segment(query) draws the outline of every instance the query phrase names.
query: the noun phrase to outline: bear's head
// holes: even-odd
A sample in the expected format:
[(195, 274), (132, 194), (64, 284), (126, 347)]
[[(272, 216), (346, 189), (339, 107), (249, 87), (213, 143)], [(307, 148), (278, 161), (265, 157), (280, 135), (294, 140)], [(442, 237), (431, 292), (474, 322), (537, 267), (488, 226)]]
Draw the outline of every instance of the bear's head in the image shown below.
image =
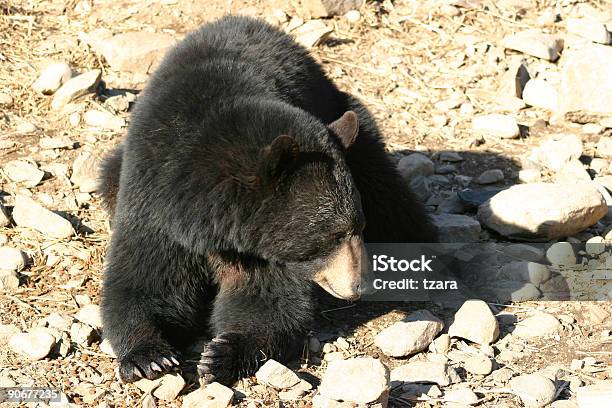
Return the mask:
[(359, 124), (357, 115), (351, 111), (327, 126), (301, 110), (284, 108), (276, 112), (268, 106), (263, 115), (250, 117), (251, 140), (268, 137), (270, 141), (247, 158), (236, 158), (226, 170), (231, 173), (232, 185), (239, 189), (233, 193), (240, 202), (226, 211), (234, 221), (226, 233), (231, 236), (232, 249), (264, 260), (279, 266), (302, 278), (312, 280), (335, 297), (350, 300), (356, 299), (364, 292), (363, 275), (365, 252), (363, 241), (365, 222), (360, 196), (345, 160), (346, 153), (358, 136)]

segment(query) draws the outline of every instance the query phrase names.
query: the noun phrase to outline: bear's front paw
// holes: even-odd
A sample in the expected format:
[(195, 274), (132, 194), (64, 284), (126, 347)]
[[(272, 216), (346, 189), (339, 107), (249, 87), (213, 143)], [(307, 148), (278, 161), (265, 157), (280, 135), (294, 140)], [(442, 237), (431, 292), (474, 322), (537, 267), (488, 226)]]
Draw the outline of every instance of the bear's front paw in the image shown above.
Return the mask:
[(198, 373), (200, 377), (200, 381), (202, 385), (217, 382), (227, 385), (231, 385), (244, 375), (249, 375), (248, 370), (241, 369), (248, 366), (248, 362), (243, 360), (247, 357), (243, 351), (249, 346), (245, 343), (249, 341), (243, 336), (236, 333), (224, 333), (210, 340), (205, 346), (198, 364)]
[(119, 375), (122, 381), (127, 382), (131, 382), (136, 381), (142, 378), (153, 380), (162, 376), (180, 365), (180, 355), (171, 346), (163, 344), (147, 344), (139, 346), (127, 354), (119, 360)]

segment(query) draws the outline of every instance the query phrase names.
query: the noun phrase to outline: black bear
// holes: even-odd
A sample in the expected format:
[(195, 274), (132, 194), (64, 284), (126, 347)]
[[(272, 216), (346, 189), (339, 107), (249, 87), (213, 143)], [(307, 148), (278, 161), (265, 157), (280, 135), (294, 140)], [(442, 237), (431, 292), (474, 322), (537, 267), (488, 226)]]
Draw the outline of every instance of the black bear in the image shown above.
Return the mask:
[(354, 300), (364, 289), (361, 284), (362, 242), (435, 242), (436, 234), (419, 202), (408, 189), (386, 153), (376, 125), (367, 110), (352, 97), (338, 90), (307, 52), (284, 33), (262, 21), (246, 17), (229, 16), (200, 27), (169, 52), (151, 78), (136, 105), (126, 140), (103, 163), (101, 193), (113, 217), (113, 232), (106, 261), (102, 293), (103, 330), (118, 356), (120, 378), (127, 382), (143, 377), (152, 379), (181, 364), (180, 351), (200, 336), (212, 336), (202, 352), (198, 370), (203, 382), (219, 381), (226, 384), (253, 373), (268, 358), (285, 361), (299, 356), (303, 339), (317, 305), (313, 294), (313, 281), (338, 298)]

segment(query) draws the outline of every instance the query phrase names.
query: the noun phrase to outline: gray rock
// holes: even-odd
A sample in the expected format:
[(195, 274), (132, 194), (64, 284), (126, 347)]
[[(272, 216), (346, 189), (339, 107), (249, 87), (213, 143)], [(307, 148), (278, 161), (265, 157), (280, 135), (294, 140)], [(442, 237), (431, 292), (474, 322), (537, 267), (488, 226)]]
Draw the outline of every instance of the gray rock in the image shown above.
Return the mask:
[(54, 94), (51, 104), (52, 109), (58, 111), (65, 107), (69, 103), (78, 98), (94, 91), (98, 84), (101, 78), (101, 70), (96, 69), (74, 77), (63, 84)]
[(96, 191), (98, 187), (98, 179), (100, 160), (92, 154), (88, 152), (83, 152), (74, 160), (73, 167), (72, 176), (70, 180), (74, 185), (79, 187), (79, 191), (88, 193)]
[(537, 246), (526, 244), (511, 244), (503, 247), (503, 252), (507, 255), (518, 261), (522, 261), (539, 262), (544, 259), (544, 250)]
[(433, 223), (438, 229), (440, 237), (440, 242), (453, 243), (478, 242), (480, 236), (481, 228), (480, 223), (469, 216), (454, 214), (432, 214), (431, 217)]
[(566, 20), (566, 25), (568, 33), (574, 34), (594, 42), (607, 45), (612, 43), (612, 34), (603, 23), (591, 18), (573, 18), (571, 17)]
[(160, 385), (153, 390), (153, 395), (158, 398), (165, 401), (174, 401), (185, 386), (186, 382), (185, 381), (180, 374), (175, 373), (173, 374), (167, 374), (160, 378)]
[(596, 256), (600, 255), (606, 251), (606, 242), (604, 238), (600, 236), (595, 237), (591, 238), (586, 242), (585, 247), (586, 252), (591, 256)]
[(389, 373), (387, 369), (378, 359), (370, 358), (353, 358), (355, 359), (333, 361), (329, 365), (323, 376), (318, 392), (323, 398), (334, 401), (343, 401), (360, 404), (379, 403), (386, 407), (389, 390)]
[(63, 239), (72, 236), (74, 231), (70, 222), (64, 218), (46, 209), (32, 200), (29, 196), (17, 195), (15, 202), (15, 206), (13, 212), (13, 219), (17, 225), (34, 229), (52, 238)]
[(584, 111), (592, 113), (612, 114), (612, 75), (610, 75), (610, 66), (612, 66), (612, 47), (590, 43), (564, 53), (561, 84), (561, 98), (563, 102), (562, 111)]
[(442, 362), (420, 361), (414, 361), (404, 365), (397, 367), (391, 371), (391, 382), (418, 383), (434, 383), (444, 387), (454, 383), (460, 382), (461, 380), (455, 369)]
[(515, 330), (511, 333), (521, 338), (530, 338), (546, 336), (558, 333), (562, 326), (560, 322), (553, 315), (546, 313), (540, 312), (533, 315), (516, 324)]
[(504, 172), (500, 169), (490, 169), (486, 170), (479, 175), (475, 181), (479, 184), (491, 184), (500, 182), (504, 180)]
[(499, 193), (480, 206), (478, 210), (478, 218), (481, 223), (503, 235), (514, 239), (531, 240), (550, 240), (573, 235), (594, 224), (607, 214), (608, 209), (605, 201), (600, 192), (589, 183), (560, 184), (542, 183), (533, 183), (513, 186)]
[(14, 334), (9, 341), (9, 347), (15, 352), (25, 356), (32, 360), (39, 360), (45, 358), (50, 352), (56, 342), (55, 336), (43, 330), (32, 330), (31, 332)]
[(458, 192), (457, 195), (464, 204), (469, 208), (476, 208), (494, 196), (501, 191), (503, 191), (503, 188), (495, 187), (483, 187), (485, 188), (469, 189), (463, 190)]
[(451, 151), (444, 151), (439, 154), (439, 159), (440, 161), (451, 162), (459, 162), (463, 161), (463, 157), (458, 153)]
[(444, 325), (442, 321), (427, 310), (420, 310), (411, 314), (401, 321), (397, 322), (381, 331), (375, 338), (375, 343), (386, 355), (394, 357), (402, 357), (410, 355), (426, 349), (440, 331), (443, 329)]
[(530, 106), (546, 109), (552, 111), (558, 111), (560, 102), (559, 98), (559, 94), (556, 88), (549, 82), (542, 79), (531, 79), (525, 86), (523, 93), (523, 99), (526, 104)]
[(449, 164), (444, 164), (442, 165), (436, 166), (435, 171), (436, 174), (449, 174), (457, 172), (457, 168), (455, 165)]
[(554, 265), (569, 266), (576, 265), (577, 261), (577, 258), (572, 244), (568, 242), (558, 242), (550, 246), (546, 252), (546, 257), (549, 262)]
[(293, 387), (301, 381), (294, 372), (285, 366), (274, 360), (270, 359), (257, 371), (255, 375), (259, 383), (261, 383), (279, 389), (287, 389)]
[(526, 261), (514, 261), (503, 265), (499, 273), (498, 277), (505, 279), (523, 282), (529, 282), (536, 286), (538, 286), (547, 280), (551, 277), (551, 272), (547, 266), (539, 263)]
[(7, 162), (3, 167), (3, 169), (8, 178), (17, 183), (25, 183), (27, 187), (33, 187), (41, 182), (45, 174), (43, 171), (39, 170), (35, 164), (22, 160), (15, 160)]
[(535, 407), (540, 408), (545, 406), (552, 402), (556, 394), (556, 388), (552, 381), (545, 377), (537, 374), (524, 374), (510, 380), (510, 386), (513, 392), (520, 397), (524, 405), (530, 408)]
[(352, 10), (356, 10), (362, 6), (365, 0), (302, 0), (301, 4), (311, 16), (316, 18), (323, 17), (328, 17), (345, 14)]
[(409, 180), (409, 187), (422, 201), (426, 201), (431, 195), (430, 183), (427, 177), (418, 175)]
[(462, 214), (466, 212), (467, 208), (463, 202), (459, 198), (456, 194), (452, 194), (441, 202), (438, 207), (438, 212), (454, 214)]
[(216, 382), (214, 382), (203, 387), (191, 392), (183, 397), (182, 408), (224, 408), (230, 406), (233, 400), (234, 394), (233, 390)]
[(455, 314), (454, 320), (448, 331), (449, 336), (463, 338), (482, 345), (487, 345), (495, 341), (499, 334), (499, 329), (498, 322), (487, 304), (481, 300), (467, 300)]
[(539, 58), (554, 61), (558, 59), (563, 48), (563, 40), (553, 35), (545, 34), (536, 29), (529, 29), (503, 38), (502, 45), (506, 48), (511, 49)]
[(474, 131), (509, 139), (516, 138), (521, 134), (516, 119), (510, 116), (499, 114), (489, 114), (487, 115), (477, 116), (472, 119), (472, 128)]
[(398, 164), (398, 170), (399, 172), (405, 180), (409, 181), (416, 176), (430, 176), (434, 174), (434, 162), (424, 155), (419, 153), (413, 153), (401, 159)]
[(64, 83), (68, 81), (72, 76), (72, 71), (68, 63), (62, 61), (51, 64), (44, 69), (32, 86), (35, 91), (47, 95), (51, 95)]
[(19, 249), (6, 246), (2, 246), (0, 249), (0, 269), (4, 270), (13, 271), (19, 271), (24, 268), (26, 263), (28, 259), (26, 255)]

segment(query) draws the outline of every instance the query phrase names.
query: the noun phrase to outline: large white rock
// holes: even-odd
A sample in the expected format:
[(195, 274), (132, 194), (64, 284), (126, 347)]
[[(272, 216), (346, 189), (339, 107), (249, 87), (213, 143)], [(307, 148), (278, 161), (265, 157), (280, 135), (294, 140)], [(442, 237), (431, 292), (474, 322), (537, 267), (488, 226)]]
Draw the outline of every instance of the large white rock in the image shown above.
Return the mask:
[(465, 302), (455, 314), (454, 320), (448, 331), (449, 336), (463, 338), (482, 345), (487, 345), (495, 341), (499, 334), (499, 329), (498, 322), (487, 304), (481, 300), (472, 299)]
[(520, 132), (517, 121), (514, 117), (500, 114), (486, 114), (488, 115), (477, 116), (472, 119), (472, 129), (475, 131), (503, 138), (515, 138), (519, 136)]
[(89, 43), (96, 52), (102, 54), (112, 69), (119, 71), (125, 71), (143, 75), (151, 72), (161, 60), (168, 49), (175, 44), (176, 40), (171, 35), (164, 33), (154, 33), (146, 31), (137, 31), (122, 33), (112, 36), (101, 30), (95, 30), (97, 31), (85, 36), (85, 40)]
[(0, 270), (17, 271), (23, 269), (27, 261), (27, 256), (19, 249), (6, 246), (2, 246), (0, 249)]
[(411, 314), (401, 321), (395, 323), (389, 327), (382, 330), (375, 338), (375, 343), (386, 355), (394, 357), (401, 357), (416, 353), (427, 348), (444, 326), (442, 321), (427, 310), (420, 310)]
[(101, 78), (101, 70), (97, 69), (79, 75), (72, 78), (63, 84), (54, 94), (51, 104), (52, 110), (60, 110), (72, 101), (82, 96), (94, 91)]
[(526, 407), (531, 408), (540, 408), (546, 406), (554, 400), (556, 390), (555, 386), (551, 380), (539, 374), (527, 374), (525, 375), (521, 375), (510, 380), (510, 386), (513, 392), (519, 396)]
[(506, 48), (511, 49), (546, 60), (555, 61), (559, 58), (561, 50), (563, 49), (563, 40), (553, 35), (543, 33), (536, 29), (529, 29), (503, 38), (502, 45)]
[(562, 111), (586, 111), (592, 113), (612, 114), (612, 76), (609, 69), (612, 65), (612, 47), (608, 46), (589, 43), (564, 53), (562, 68), (561, 93), (563, 103)]
[(72, 76), (72, 71), (70, 67), (67, 63), (62, 61), (63, 62), (56, 62), (49, 65), (43, 70), (35, 82), (33, 83), (32, 88), (37, 92), (47, 95), (53, 94), (61, 85), (69, 80)]
[(370, 358), (355, 358), (346, 360), (338, 360), (330, 362), (326, 371), (321, 381), (318, 391), (324, 398), (337, 401), (343, 401), (361, 404), (376, 402), (386, 406), (389, 388), (389, 373), (387, 369), (378, 359)]
[(555, 317), (547, 313), (541, 312), (529, 317), (516, 324), (515, 330), (512, 333), (517, 336), (523, 338), (528, 338), (545, 336), (555, 334), (561, 329), (561, 324)]
[(416, 361), (397, 367), (391, 371), (391, 382), (418, 383), (434, 383), (444, 387), (454, 383), (460, 382), (461, 380), (455, 369), (442, 362), (422, 361)]
[(15, 206), (13, 212), (13, 219), (17, 225), (34, 229), (52, 238), (62, 239), (70, 237), (74, 231), (70, 222), (64, 218), (48, 210), (37, 203), (29, 197), (21, 195), (17, 195), (15, 202)]
[(513, 186), (499, 193), (481, 205), (478, 210), (478, 218), (481, 223), (503, 235), (514, 239), (531, 240), (552, 240), (573, 235), (594, 224), (608, 213), (608, 209), (605, 200), (599, 191), (589, 183), (560, 184), (544, 183), (532, 183)]

